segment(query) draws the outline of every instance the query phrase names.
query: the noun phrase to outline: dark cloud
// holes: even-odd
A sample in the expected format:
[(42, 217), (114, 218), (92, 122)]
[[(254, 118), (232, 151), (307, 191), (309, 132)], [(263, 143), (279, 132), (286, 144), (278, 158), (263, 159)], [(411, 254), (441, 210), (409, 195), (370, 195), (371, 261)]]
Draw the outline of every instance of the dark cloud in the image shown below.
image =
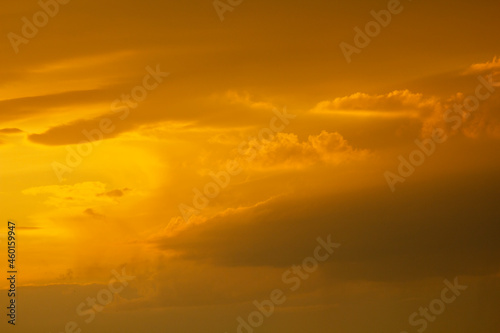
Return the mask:
[(3, 134), (13, 134), (22, 133), (23, 131), (17, 128), (3, 128), (5, 129), (0, 129), (0, 133)]
[(125, 195), (125, 193), (130, 191), (130, 189), (126, 188), (122, 188), (124, 189), (117, 189), (113, 190), (103, 193), (97, 194), (97, 196), (107, 196), (113, 198), (121, 197)]
[(482, 175), (468, 174), (455, 178), (436, 179), (434, 183), (406, 185), (404, 189), (396, 195), (383, 188), (364, 193), (357, 193), (346, 196), (317, 197), (275, 200), (250, 209), (219, 216), (201, 224), (193, 225), (176, 235), (162, 238), (156, 243), (161, 249), (177, 251), (181, 258), (196, 260), (207, 260), (223, 266), (262, 266), (283, 267), (298, 263), (313, 251), (317, 237), (331, 234), (334, 241), (343, 245), (332, 258), (327, 270), (333, 277), (352, 279), (387, 280), (401, 280), (441, 276), (454, 276), (462, 274), (479, 275), (498, 272), (497, 258), (500, 253), (500, 244), (496, 241), (500, 235), (499, 219), (500, 214), (496, 208), (499, 191), (500, 178), (493, 174)]
[(104, 218), (104, 215), (98, 213), (94, 210), (90, 208), (87, 208), (83, 213), (87, 215), (92, 217), (93, 218), (99, 219)]
[[(53, 127), (41, 134), (30, 134), (28, 137), (31, 142), (47, 145), (61, 145), (76, 144), (86, 142), (98, 141), (114, 137), (124, 130), (118, 114), (106, 114), (108, 115), (87, 120), (78, 120), (68, 124), (65, 124)], [(109, 119), (110, 123), (105, 127), (107, 130), (114, 129), (111, 131), (106, 133), (102, 131), (101, 122), (104, 119)], [(117, 130), (118, 127), (122, 130)]]
[(111, 103), (112, 91), (102, 90), (84, 90), (80, 91), (71, 91), (60, 93), (40, 96), (26, 97), (0, 101), (0, 107), (3, 111), (0, 114), (0, 122), (13, 121), (11, 120), (24, 119), (33, 116), (39, 115), (52, 114), (53, 108), (62, 107), (69, 107), (67, 112), (71, 112), (71, 106), (80, 106), (99, 102), (108, 101)]

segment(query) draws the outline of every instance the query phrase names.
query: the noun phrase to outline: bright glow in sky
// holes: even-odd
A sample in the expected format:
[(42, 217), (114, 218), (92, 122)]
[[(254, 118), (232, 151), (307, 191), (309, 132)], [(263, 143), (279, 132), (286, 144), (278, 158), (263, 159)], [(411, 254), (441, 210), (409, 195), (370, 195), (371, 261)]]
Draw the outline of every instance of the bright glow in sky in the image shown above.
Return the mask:
[[(284, 290), (286, 299), (253, 331), (261, 333), (280, 332), (417, 332), (425, 324), (408, 322), (412, 314), (441, 296), (445, 279), (469, 286), (433, 320), (426, 319), (426, 333), (497, 332), (500, 287), (499, 254), (500, 80), (499, 1), (401, 1), (401, 10), (361, 48), (356, 30), (374, 19), (370, 11), (388, 10), (388, 1), (231, 1), (197, 1), (68, 1), (34, 31), (22, 26), (42, 9), (37, 1), (23, 0), (2, 5), (0, 68), (0, 203), (2, 271), (7, 272), (6, 222), (17, 221), (18, 315), (16, 328), (2, 316), (2, 332), (64, 332), (67, 322), (75, 322), (83, 332), (237, 332), (239, 316), (245, 319), (276, 289)], [(135, 278), (88, 322), (76, 309), (89, 297), (95, 297), (122, 268)], [(328, 238), (341, 245), (305, 277), (294, 291), (282, 276), (314, 254), (319, 238)], [(0, 285), (2, 315), (8, 303), (6, 279)], [(346, 43), (357, 49), (346, 58), (340, 43)]]

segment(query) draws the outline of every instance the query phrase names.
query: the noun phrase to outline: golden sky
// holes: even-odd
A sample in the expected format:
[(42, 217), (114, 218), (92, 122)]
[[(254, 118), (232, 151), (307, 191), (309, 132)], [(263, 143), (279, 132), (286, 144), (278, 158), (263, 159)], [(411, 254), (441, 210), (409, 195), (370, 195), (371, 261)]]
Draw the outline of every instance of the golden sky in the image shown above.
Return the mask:
[[(499, 2), (490, 0), (466, 1), (281, 1), (245, 0), (165, 1), (24, 0), (3, 4), (1, 12), (0, 73), (0, 202), (2, 273), (7, 276), (7, 220), (17, 222), (17, 323), (13, 328), (2, 310), (2, 332), (209, 332), (262, 332), (355, 333), (370, 332), (488, 333), (500, 331), (499, 209), (500, 85)], [(95, 318), (83, 314), (81, 304), (103, 292), (123, 269), (133, 278), (104, 307), (94, 306)], [(340, 245), (318, 264), (306, 277), (286, 275), (317, 254), (316, 248), (328, 238)], [(273, 290), (283, 290), (286, 301), (275, 303), (273, 312), (254, 328), (248, 323), (257, 303), (272, 299)], [(453, 302), (442, 303), (442, 290), (457, 281), (467, 286)], [(443, 303), (447, 308), (432, 320), (422, 315), (410, 319), (420, 308)], [(2, 277), (0, 307), (8, 306), (8, 281)]]

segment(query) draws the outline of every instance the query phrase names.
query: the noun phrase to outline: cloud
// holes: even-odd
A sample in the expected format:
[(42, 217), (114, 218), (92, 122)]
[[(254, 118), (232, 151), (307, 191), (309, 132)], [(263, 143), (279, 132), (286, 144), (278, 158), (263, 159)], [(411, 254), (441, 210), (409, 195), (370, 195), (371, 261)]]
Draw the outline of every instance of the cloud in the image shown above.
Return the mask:
[(45, 203), (50, 206), (63, 207), (78, 207), (90, 205), (100, 205), (113, 203), (119, 197), (118, 193), (124, 193), (120, 190), (106, 191), (106, 184), (99, 182), (85, 182), (72, 185), (55, 185), (35, 187), (24, 190), (22, 193), (26, 195), (47, 195), (48, 197)]
[(432, 110), (437, 102), (435, 98), (426, 98), (421, 94), (413, 93), (408, 90), (396, 90), (386, 94), (372, 95), (359, 92), (348, 96), (335, 98), (335, 100), (319, 102), (311, 112), (328, 113), (342, 113), (346, 115), (357, 115), (379, 117), (418, 117), (421, 112), (428, 112)]
[(93, 210), (94, 209), (88, 208), (83, 213), (92, 217), (92, 218), (101, 219), (105, 216), (103, 215), (98, 213)]
[[(29, 134), (28, 139), (32, 142), (49, 146), (75, 144), (90, 140), (82, 132), (94, 132), (99, 129), (102, 119), (107, 118), (112, 121), (113, 130), (108, 133), (103, 133), (102, 139), (109, 139), (117, 137), (123, 133), (150, 128), (167, 124), (179, 127), (188, 125), (192, 127), (196, 126), (195, 131), (211, 130), (215, 128), (230, 129), (255, 126), (267, 123), (274, 115), (271, 110), (275, 108), (266, 102), (256, 102), (247, 100), (236, 93), (231, 93), (231, 97), (225, 97), (221, 99), (205, 99), (201, 109), (199, 104), (195, 104), (190, 101), (183, 101), (175, 107), (176, 112), (169, 111), (164, 101), (153, 100), (156, 91), (136, 108), (129, 108), (128, 112), (119, 110), (112, 112), (105, 110), (103, 114), (96, 117), (86, 118), (81, 117), (66, 123), (52, 125), (46, 130), (40, 133)], [(97, 139), (102, 136), (96, 134)], [(233, 116), (238, 113), (238, 117)]]
[[(500, 138), (500, 115), (498, 111), (500, 110), (500, 96), (496, 90), (489, 98), (483, 101), (479, 101), (476, 108), (468, 110), (465, 106), (470, 96), (474, 96), (474, 93), (467, 94), (463, 93), (458, 93), (441, 102), (433, 114), (424, 119), (422, 126), (422, 136), (429, 136), (435, 128), (443, 129), (449, 135), (461, 135), (471, 139), (487, 138), (492, 139), (496, 139)], [(477, 81), (472, 87), (473, 88), (479, 83)]]
[[(500, 180), (493, 172), (481, 175), (471, 174), (448, 177), (429, 183), (404, 184), (408, 189), (395, 197), (384, 187), (344, 194), (313, 195), (306, 193), (285, 196), (243, 209), (237, 209), (220, 214), (201, 223), (188, 225), (174, 233), (168, 232), (150, 241), (161, 249), (176, 253), (182, 260), (207, 261), (219, 266), (257, 266), (285, 267), (297, 263), (310, 253), (317, 237), (331, 234), (334, 241), (342, 244), (342, 248), (328, 263), (327, 273), (336, 279), (385, 281), (425, 279), (430, 277), (492, 274), (498, 272), (497, 260), (500, 250), (497, 240), (500, 235), (500, 229), (497, 222), (499, 215), (495, 211), (496, 203), (494, 194)], [(466, 197), (466, 204), (456, 205)]]
[(490, 61), (489, 61), (482, 63), (477, 63), (472, 65), (467, 69), (463, 72), (464, 75), (479, 74), (487, 72), (491, 72), (500, 71), (500, 59), (496, 56)]
[(0, 134), (13, 134), (22, 133), (23, 131), (17, 128), (3, 128), (5, 129), (0, 129)]
[(5, 122), (49, 114), (53, 114), (54, 108), (67, 107), (70, 109), (65, 112), (71, 112), (70, 106), (75, 106), (88, 105), (111, 100), (110, 91), (98, 89), (92, 90), (70, 91), (64, 92), (37, 96), (25, 97), (0, 101), (0, 107), (3, 111), (0, 115), (0, 122)]
[(240, 104), (256, 109), (264, 109), (271, 110), (278, 108), (272, 104), (268, 102), (257, 101), (253, 98), (252, 98), (248, 92), (241, 93), (237, 91), (231, 90), (226, 92), (223, 99), (222, 98), (220, 102), (227, 101), (230, 103), (236, 104)]
[(257, 156), (250, 166), (264, 168), (302, 168), (320, 163), (335, 165), (354, 160), (362, 160), (368, 157), (370, 153), (366, 150), (354, 149), (338, 132), (330, 133), (326, 131), (322, 131), (319, 135), (310, 135), (306, 141), (300, 141), (297, 135), (290, 133), (277, 133), (273, 140), (265, 142), (250, 141), (247, 153), (250, 157), (253, 151), (257, 151)]
[[(89, 119), (79, 120), (69, 123), (55, 126), (40, 134), (30, 134), (28, 137), (29, 140), (35, 143), (47, 145), (64, 145), (75, 144), (84, 142), (97, 141), (115, 137), (125, 130), (133, 128), (130, 123), (125, 123), (121, 121), (118, 114), (109, 113), (109, 114), (100, 117)], [(101, 121), (104, 119), (109, 119), (110, 123), (105, 128), (108, 133), (104, 133), (101, 129)]]
[(96, 196), (105, 196), (113, 198), (116, 198), (124, 196), (126, 192), (131, 191), (131, 190), (127, 188), (122, 188), (124, 189), (117, 189), (103, 193), (100, 193)]

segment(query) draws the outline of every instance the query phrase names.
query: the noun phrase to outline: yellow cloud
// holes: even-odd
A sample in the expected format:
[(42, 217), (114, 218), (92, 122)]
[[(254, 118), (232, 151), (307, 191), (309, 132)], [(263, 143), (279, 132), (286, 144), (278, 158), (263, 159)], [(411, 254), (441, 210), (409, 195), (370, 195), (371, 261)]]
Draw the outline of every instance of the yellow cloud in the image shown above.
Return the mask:
[(420, 113), (432, 111), (436, 103), (436, 98), (426, 98), (421, 94), (411, 92), (408, 90), (396, 90), (386, 94), (372, 95), (359, 92), (348, 96), (336, 98), (330, 101), (322, 101), (315, 106), (312, 111), (314, 113), (331, 113), (349, 115), (378, 117), (389, 118), (395, 117), (412, 118), (418, 117)]
[(250, 108), (257, 109), (271, 110), (277, 108), (272, 103), (259, 101), (255, 101), (253, 97), (247, 92), (239, 92), (230, 90), (225, 93), (223, 98), (230, 103), (235, 104), (240, 104), (246, 106)]
[(259, 147), (256, 142), (249, 142), (248, 156), (255, 152), (254, 147), (258, 147), (254, 165), (258, 168), (304, 168), (315, 164), (322, 163), (337, 165), (347, 161), (364, 159), (369, 156), (369, 152), (366, 150), (355, 149), (337, 132), (330, 133), (326, 131), (322, 131), (319, 135), (310, 135), (306, 141), (300, 141), (296, 134), (288, 133), (278, 133), (274, 140), (264, 143)]
[(476, 74), (494, 70), (500, 70), (500, 59), (496, 56), (491, 60), (493, 61), (482, 62), (484, 63), (478, 63), (471, 65), (468, 69), (464, 71), (463, 75), (472, 74)]

